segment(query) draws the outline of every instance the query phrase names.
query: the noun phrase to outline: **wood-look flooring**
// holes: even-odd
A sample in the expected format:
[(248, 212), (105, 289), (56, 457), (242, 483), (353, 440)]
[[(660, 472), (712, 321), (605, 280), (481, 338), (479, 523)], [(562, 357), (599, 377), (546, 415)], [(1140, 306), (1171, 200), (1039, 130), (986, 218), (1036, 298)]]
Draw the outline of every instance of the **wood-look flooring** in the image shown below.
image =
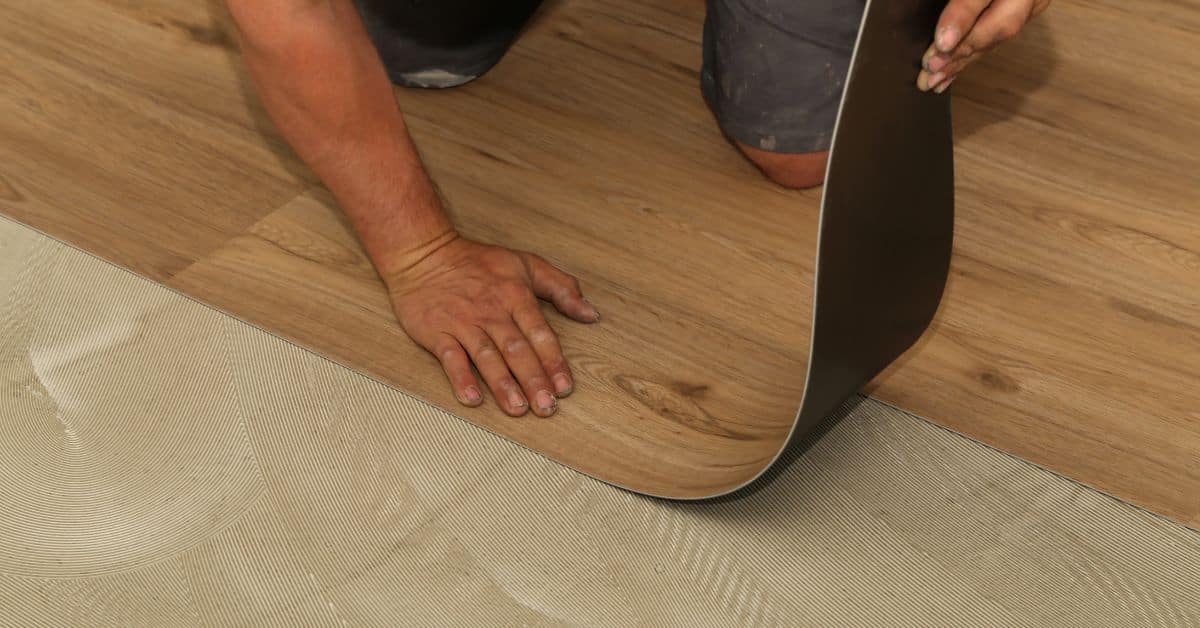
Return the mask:
[[(401, 90), (399, 96), (425, 160), (459, 226), (471, 237), (539, 252), (579, 277), (605, 321), (584, 327), (552, 314), (577, 377), (577, 389), (552, 420), (508, 418), (491, 404), (472, 410), (456, 404), (434, 359), (407, 339), (394, 321), (381, 285), (333, 202), (280, 142), (260, 110), (237, 58), (232, 29), (219, 5), (117, 3), (87, 0), (66, 9), (18, 5), (3, 34), (8, 56), (4, 111), (6, 213), (392, 384), (586, 472), (647, 492), (676, 496), (709, 495), (742, 483), (769, 462), (791, 425), (802, 391), (807, 353), (813, 246), (819, 193), (786, 193), (763, 180), (722, 140), (698, 95), (698, 14), (688, 5), (578, 2), (551, 7), (493, 73), (465, 88), (442, 92)], [(632, 46), (630, 28), (645, 34)]]
[(957, 238), (953, 268), (935, 331), (867, 392), (985, 442), (1190, 525), (1200, 527), (1200, 58), (1200, 1), (1058, 1), (1021, 37), (983, 60), (956, 83)]
[[(456, 405), (433, 359), (406, 339), (392, 319), (381, 286), (330, 198), (278, 138), (252, 94), (220, 2), (73, 0), (51, 4), (0, 1), (0, 211), (394, 385), (583, 470), (645, 491), (679, 496), (704, 495), (745, 480), (772, 455), (800, 400), (807, 347), (818, 192), (783, 192), (764, 181), (721, 138), (697, 91), (701, 2), (566, 0), (549, 7), (496, 69), (468, 87), (446, 91), (399, 90), (398, 95), (428, 166), (464, 232), (479, 239), (537, 251), (579, 276), (605, 322), (585, 327), (553, 317), (580, 382), (553, 419), (510, 419), (491, 406), (472, 410)], [(1200, 202), (1199, 11), (1197, 2), (1058, 1), (1039, 23), (961, 78), (955, 93), (959, 193), (956, 257), (943, 311), (928, 338), (869, 388), (872, 394), (981, 440), (1186, 523), (1200, 524)]]

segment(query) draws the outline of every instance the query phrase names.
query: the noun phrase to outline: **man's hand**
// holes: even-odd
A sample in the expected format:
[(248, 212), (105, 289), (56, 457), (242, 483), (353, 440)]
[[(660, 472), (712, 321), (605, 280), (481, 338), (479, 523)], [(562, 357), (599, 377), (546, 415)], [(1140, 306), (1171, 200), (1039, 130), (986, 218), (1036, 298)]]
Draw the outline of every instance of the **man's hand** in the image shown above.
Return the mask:
[(942, 14), (935, 32), (934, 42), (927, 50), (922, 61), (923, 68), (918, 77), (917, 84), (922, 91), (944, 92), (963, 69), (993, 47), (1015, 36), (1029, 20), (1047, 8), (1051, 0), (950, 0)]
[(551, 302), (561, 313), (579, 322), (590, 323), (599, 320), (599, 313), (583, 297), (577, 280), (536, 255), (473, 242), (453, 234), (417, 262), (398, 271), (384, 273), (396, 315), (408, 335), (439, 359), (459, 402), (475, 407), (484, 400), (470, 364), (474, 363), (502, 409), (512, 416), (522, 416), (531, 405), (537, 416), (550, 416), (557, 408), (556, 398), (568, 395), (573, 387), (572, 375), (557, 338), (541, 312), (538, 297)]
[(539, 310), (538, 296), (552, 302), (561, 312), (580, 322), (596, 322), (598, 312), (582, 298), (577, 281), (535, 255), (471, 242), (458, 236), (415, 149), (382, 64), (352, 0), (226, 0), (238, 26), (245, 59), (271, 117), (294, 148), (336, 197), (388, 287), (398, 319), (410, 337), (439, 358), (460, 402), (477, 406), (484, 400), (471, 367), (473, 361), (504, 411), (519, 417), (531, 406), (536, 414), (547, 417), (556, 410), (556, 396), (569, 395), (574, 383), (557, 338)]

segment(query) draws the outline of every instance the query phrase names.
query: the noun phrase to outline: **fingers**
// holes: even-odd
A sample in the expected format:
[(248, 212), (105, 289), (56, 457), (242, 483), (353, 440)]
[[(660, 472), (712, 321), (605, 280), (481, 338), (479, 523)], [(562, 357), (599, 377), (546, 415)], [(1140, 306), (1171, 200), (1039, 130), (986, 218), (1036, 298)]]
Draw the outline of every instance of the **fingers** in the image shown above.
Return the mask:
[(988, 50), (1000, 43), (1016, 36), (1033, 13), (1033, 0), (995, 0), (979, 19), (964, 41), (972, 52)]
[(545, 417), (554, 413), (557, 408), (557, 400), (553, 392), (553, 386), (543, 367), (538, 355), (518, 326), (511, 319), (493, 322), (485, 330), (499, 348), (508, 369), (516, 378), (524, 392), (525, 398), (531, 402), (535, 414)]
[(1048, 0), (962, 0), (952, 0), (943, 13), (936, 31), (934, 43), (928, 48), (922, 60), (923, 68), (917, 79), (918, 88), (924, 91), (932, 90), (941, 94), (963, 69), (979, 58), (980, 54), (1015, 36), (1032, 16), (1046, 7)]
[(954, 50), (963, 39), (966, 34), (970, 32), (982, 13), (991, 4), (993, 0), (951, 0), (943, 11), (935, 31), (934, 46), (936, 50), (946, 54)]
[(486, 325), (487, 329), (474, 325), (465, 325), (453, 335), (442, 332), (422, 343), (440, 361), (457, 399), (466, 406), (479, 406), (483, 400), (478, 381), (471, 367), (472, 361), (502, 409), (511, 416), (521, 416), (531, 407), (538, 416), (548, 417), (558, 409), (556, 396), (566, 396), (573, 389), (573, 380), (557, 338), (544, 319), (533, 295), (528, 294), (528, 304), (518, 307), (514, 314), (519, 323), (511, 319), (499, 321)]
[(428, 349), (438, 358), (458, 400), (465, 405), (473, 407), (482, 404), (483, 396), (471, 367), (471, 362), (466, 352), (457, 340), (448, 334), (441, 333)]
[(936, 88), (944, 86), (946, 82), (955, 78), (968, 66), (983, 56), (983, 50), (964, 57), (953, 60), (941, 73), (944, 77), (943, 80), (932, 84), (931, 88)]
[(983, 51), (978, 51), (970, 55), (954, 59), (939, 72), (931, 73), (923, 71), (918, 78), (918, 87), (923, 91), (932, 90), (936, 93), (944, 93), (962, 70), (982, 56)]
[(917, 85), (918, 89), (924, 92), (934, 89), (943, 82), (946, 77), (945, 72), (931, 72), (927, 70), (923, 70), (918, 74)]
[(597, 322), (600, 318), (600, 314), (582, 295), (578, 279), (560, 270), (536, 255), (528, 254), (526, 259), (531, 275), (533, 291), (537, 296), (551, 302), (563, 314), (577, 321), (587, 323)]
[(564, 397), (570, 394), (573, 389), (573, 378), (557, 337), (545, 319), (535, 299), (530, 295), (529, 302), (514, 309), (513, 318), (522, 333), (529, 342), (540, 361), (543, 370), (550, 378), (557, 396)]
[(520, 416), (525, 413), (529, 405), (526, 397), (509, 368), (500, 350), (489, 333), (477, 326), (466, 326), (457, 333), (461, 345), (467, 352), (500, 406), (510, 416)]

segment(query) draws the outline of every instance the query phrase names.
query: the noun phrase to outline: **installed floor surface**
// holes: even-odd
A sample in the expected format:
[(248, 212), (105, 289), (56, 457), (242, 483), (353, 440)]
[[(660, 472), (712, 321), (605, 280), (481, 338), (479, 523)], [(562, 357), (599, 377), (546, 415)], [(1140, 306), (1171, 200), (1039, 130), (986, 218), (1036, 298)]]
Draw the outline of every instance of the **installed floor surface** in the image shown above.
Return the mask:
[[(17, 24), (0, 27), (9, 78), (20, 84), (0, 98), (16, 110), (0, 131), (3, 161), (14, 166), (2, 212), (192, 295), (592, 474), (654, 494), (709, 495), (747, 480), (774, 456), (796, 417), (806, 368), (818, 194), (790, 195), (760, 180), (715, 132), (689, 65), (698, 53), (695, 15), (635, 4), (573, 3), (548, 12), (493, 74), (464, 90), (406, 93), (405, 107), (426, 159), (460, 227), (472, 237), (539, 252), (579, 276), (605, 322), (584, 328), (551, 313), (577, 377), (576, 391), (551, 421), (509, 418), (490, 402), (476, 411), (458, 406), (435, 359), (407, 338), (396, 323), (380, 282), (330, 197), (290, 155), (265, 138), (220, 7), (201, 3), (131, 4), (84, 0), (71, 11), (12, 6)], [(631, 22), (662, 28), (652, 39), (663, 47), (651, 61), (623, 44)], [(621, 53), (623, 60), (598, 52), (572, 60), (591, 46)], [(668, 107), (672, 116), (656, 116), (654, 107)], [(77, 158), (97, 167), (69, 166)], [(712, 173), (696, 186), (696, 172)]]
[(771, 484), (739, 500), (710, 504), (673, 503), (638, 497), (582, 475), (413, 398), (179, 294), (0, 218), (0, 609), (0, 625), (461, 625), (834, 626), (895, 625), (1200, 626), (1200, 534), (870, 399), (848, 403)]
[[(792, 418), (803, 378), (817, 193), (785, 193), (766, 184), (719, 137), (696, 89), (702, 3), (567, 0), (552, 6), (493, 73), (460, 91), (399, 93), (431, 170), (464, 230), (472, 236), (541, 252), (580, 276), (606, 318), (598, 328), (558, 324), (580, 379), (578, 389), (554, 421), (511, 421), (492, 408), (470, 411), (455, 406), (433, 359), (410, 343), (393, 322), (381, 289), (330, 200), (270, 130), (246, 83), (228, 23), (217, 2), (98, 0), (38, 3), (0, 1), (0, 211), (494, 429), (595, 473), (704, 494), (731, 472), (710, 464), (718, 450), (752, 470)], [(958, 244), (947, 299), (933, 333), (870, 392), (975, 437), (1186, 523), (1200, 521), (1200, 352), (1188, 350), (1200, 341), (1200, 235), (1195, 210), (1198, 188), (1200, 12), (1195, 1), (1062, 0), (1026, 33), (965, 75), (956, 88), (959, 191)], [(695, 446), (649, 470), (628, 466), (629, 452), (649, 456), (682, 438)]]

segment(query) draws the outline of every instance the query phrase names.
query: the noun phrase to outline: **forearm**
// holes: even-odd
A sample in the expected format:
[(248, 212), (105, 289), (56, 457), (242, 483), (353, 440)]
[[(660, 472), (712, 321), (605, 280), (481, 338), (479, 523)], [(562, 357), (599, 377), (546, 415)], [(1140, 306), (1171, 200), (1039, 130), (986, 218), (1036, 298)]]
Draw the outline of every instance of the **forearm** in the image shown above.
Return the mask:
[(270, 116), (300, 157), (324, 182), (350, 219), (377, 268), (385, 278), (421, 258), (429, 249), (454, 236), (453, 228), (420, 161), (395, 100), (390, 83), (351, 0), (227, 0), (241, 35), (243, 56)]

